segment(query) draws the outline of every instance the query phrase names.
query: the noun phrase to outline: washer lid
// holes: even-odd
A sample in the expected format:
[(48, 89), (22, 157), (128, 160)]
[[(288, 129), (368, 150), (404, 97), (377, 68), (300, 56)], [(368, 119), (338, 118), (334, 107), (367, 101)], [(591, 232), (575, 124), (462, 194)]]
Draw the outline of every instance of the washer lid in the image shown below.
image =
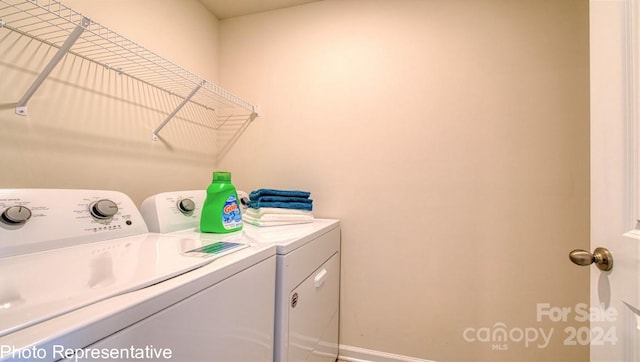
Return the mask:
[(249, 246), (232, 241), (219, 241), (217, 245), (187, 238), (166, 237), (158, 234), (144, 234), (136, 236), (116, 239), (0, 259), (0, 336), (5, 335), (40, 322), (110, 297), (146, 287), (205, 265), (222, 256)]

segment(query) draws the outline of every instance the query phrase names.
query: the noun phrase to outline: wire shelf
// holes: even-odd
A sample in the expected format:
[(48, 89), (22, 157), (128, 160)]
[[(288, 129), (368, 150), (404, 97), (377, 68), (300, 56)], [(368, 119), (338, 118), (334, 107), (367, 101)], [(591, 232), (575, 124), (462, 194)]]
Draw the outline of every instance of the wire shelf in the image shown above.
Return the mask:
[[(94, 21), (55, 0), (0, 0), (0, 27), (6, 28), (60, 49), (60, 53), (69, 53), (96, 63), (121, 74), (125, 74), (139, 81), (164, 90), (185, 100), (154, 132), (154, 140), (160, 130), (186, 102), (192, 102), (224, 114), (243, 115), (252, 120), (257, 116), (257, 107), (217, 85), (206, 80), (117, 33), (109, 28)], [(46, 68), (41, 75), (42, 81), (47, 77)], [(30, 96), (25, 95), (25, 104)], [(26, 106), (23, 112), (26, 114)]]

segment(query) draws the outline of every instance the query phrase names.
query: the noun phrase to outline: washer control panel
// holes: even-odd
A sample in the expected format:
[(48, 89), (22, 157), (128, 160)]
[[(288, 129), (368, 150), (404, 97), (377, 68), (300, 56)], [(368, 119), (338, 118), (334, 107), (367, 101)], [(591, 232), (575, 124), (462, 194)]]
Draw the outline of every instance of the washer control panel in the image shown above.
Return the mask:
[(112, 239), (147, 233), (148, 230), (140, 213), (131, 199), (126, 195), (120, 192), (105, 190), (31, 189), (0, 189), (0, 257), (16, 255), (85, 243)]

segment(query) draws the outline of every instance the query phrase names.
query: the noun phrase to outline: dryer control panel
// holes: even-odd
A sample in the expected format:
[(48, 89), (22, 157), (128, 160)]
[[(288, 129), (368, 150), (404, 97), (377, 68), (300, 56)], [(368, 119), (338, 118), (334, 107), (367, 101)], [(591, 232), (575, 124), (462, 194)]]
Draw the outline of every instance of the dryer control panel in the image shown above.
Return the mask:
[(126, 195), (120, 192), (105, 190), (36, 189), (0, 189), (0, 257), (4, 257), (69, 246), (84, 243), (113, 239), (147, 233), (148, 230), (140, 213), (131, 199)]
[(188, 190), (182, 191), (160, 193), (149, 197), (142, 202), (140, 210), (150, 232), (165, 233), (190, 229), (199, 227), (200, 218), (202, 207), (206, 198), (206, 190)]

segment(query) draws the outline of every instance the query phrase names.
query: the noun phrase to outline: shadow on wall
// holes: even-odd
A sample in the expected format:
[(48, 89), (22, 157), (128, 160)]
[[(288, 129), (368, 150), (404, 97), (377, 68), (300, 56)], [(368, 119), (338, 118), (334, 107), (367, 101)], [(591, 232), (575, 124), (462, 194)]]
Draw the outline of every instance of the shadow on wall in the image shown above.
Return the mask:
[[(16, 104), (56, 52), (57, 48), (16, 33), (10, 32), (0, 36), (0, 67), (5, 81), (0, 87), (0, 118), (5, 119), (5, 129), (0, 138), (7, 141), (19, 139), (36, 148), (75, 152), (79, 149), (90, 154), (106, 152), (124, 157), (156, 156), (160, 153), (178, 162), (206, 163), (210, 164), (227, 153), (251, 122), (249, 118), (209, 107), (197, 102), (189, 102), (172, 117), (170, 115), (184, 99), (169, 92), (74, 54), (67, 54), (40, 86), (28, 103), (28, 115), (24, 118), (13, 113)], [(158, 133), (160, 124), (171, 118), (158, 135), (157, 142), (151, 141), (153, 133)]]

